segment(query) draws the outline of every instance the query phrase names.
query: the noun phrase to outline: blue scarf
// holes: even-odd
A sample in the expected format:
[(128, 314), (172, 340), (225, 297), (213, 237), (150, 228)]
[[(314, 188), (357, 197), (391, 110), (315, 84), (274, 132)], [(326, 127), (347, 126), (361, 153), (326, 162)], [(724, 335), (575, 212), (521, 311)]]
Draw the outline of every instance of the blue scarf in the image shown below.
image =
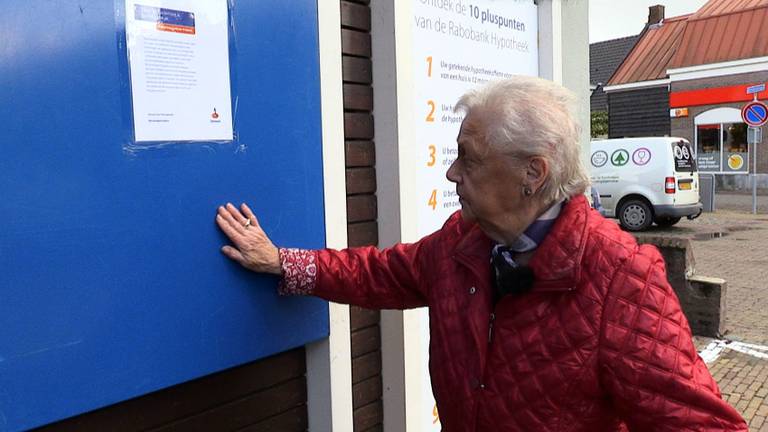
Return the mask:
[(564, 201), (562, 201), (552, 206), (544, 213), (526, 228), (522, 234), (509, 246), (505, 246), (501, 244), (495, 245), (492, 251), (492, 258), (500, 254), (510, 265), (518, 267), (513, 258), (515, 253), (522, 253), (531, 251), (535, 249), (541, 244), (555, 222), (561, 211)]
[(527, 266), (519, 266), (514, 260), (514, 254), (533, 251), (541, 244), (555, 222), (561, 211), (564, 201), (554, 205), (527, 227), (521, 235), (509, 246), (498, 244), (493, 247), (491, 256), (492, 274), (492, 283), (494, 287), (494, 303), (507, 294), (521, 294), (526, 292), (533, 286), (534, 276), (532, 269)]

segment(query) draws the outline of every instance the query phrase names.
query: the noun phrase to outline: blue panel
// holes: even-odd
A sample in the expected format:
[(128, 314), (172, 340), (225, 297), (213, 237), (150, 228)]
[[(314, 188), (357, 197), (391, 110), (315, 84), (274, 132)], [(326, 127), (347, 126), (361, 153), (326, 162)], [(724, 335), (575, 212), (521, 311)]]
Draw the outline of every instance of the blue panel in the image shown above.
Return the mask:
[(0, 297), (0, 430), (17, 430), (45, 424), (295, 347), (328, 335), (327, 303), (310, 298), (279, 298), (275, 293), (276, 278), (246, 273), (218, 252), (224, 240), (214, 223), (216, 206), (227, 201), (250, 203), (276, 244), (313, 248), (324, 246), (324, 225), (316, 3), (309, 0), (238, 2), (230, 5), (234, 24), (231, 36), (237, 144), (185, 144), (134, 153), (124, 151), (126, 119), (130, 112), (126, 88), (127, 64), (116, 12), (122, 5), (102, 0), (0, 0)]

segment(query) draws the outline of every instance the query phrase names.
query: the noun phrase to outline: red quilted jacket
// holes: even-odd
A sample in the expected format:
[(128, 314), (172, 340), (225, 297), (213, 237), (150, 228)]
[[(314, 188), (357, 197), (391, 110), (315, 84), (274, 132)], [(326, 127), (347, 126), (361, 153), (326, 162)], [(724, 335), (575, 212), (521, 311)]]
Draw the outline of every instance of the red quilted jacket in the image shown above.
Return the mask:
[(329, 300), (371, 308), (402, 309), (429, 306), (430, 326), (430, 370), (432, 383), (444, 431), (614, 431), (628, 429), (643, 431), (743, 431), (748, 429), (740, 415), (721, 398), (719, 389), (695, 349), (687, 321), (666, 278), (664, 262), (654, 246), (638, 246), (633, 238), (590, 209), (584, 196), (571, 199), (529, 263), (537, 277), (533, 289), (525, 295), (506, 296), (493, 307), (490, 268), (491, 242), (476, 225), (465, 223), (456, 212), (439, 231), (413, 244), (403, 244), (381, 251), (371, 247), (340, 251), (324, 250), (315, 252), (317, 271), (313, 294)]

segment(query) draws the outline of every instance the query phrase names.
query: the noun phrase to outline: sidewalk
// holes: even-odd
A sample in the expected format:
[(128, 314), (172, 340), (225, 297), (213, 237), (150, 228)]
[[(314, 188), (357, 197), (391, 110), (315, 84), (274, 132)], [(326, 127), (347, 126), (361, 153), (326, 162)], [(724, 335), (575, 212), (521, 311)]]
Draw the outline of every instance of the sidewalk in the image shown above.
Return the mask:
[(684, 219), (674, 227), (663, 229), (655, 228), (639, 235), (662, 235), (688, 238), (692, 241), (696, 272), (700, 275), (723, 278), (727, 281), (726, 311), (727, 337), (737, 340), (760, 344), (768, 344), (768, 197), (760, 197), (759, 203), (765, 207), (764, 213), (755, 215), (751, 214), (751, 195), (719, 195), (717, 199), (718, 205), (715, 213), (703, 213), (701, 217), (692, 221)]
[(759, 211), (757, 215), (752, 215), (752, 196), (747, 194), (728, 194), (718, 193), (716, 197), (716, 212), (704, 214), (693, 221), (683, 220), (674, 227), (663, 229), (655, 228), (639, 235), (666, 235), (688, 238), (692, 240), (696, 274), (722, 278), (727, 281), (726, 304), (726, 333), (720, 341), (696, 337), (696, 344), (705, 359), (725, 398), (742, 414), (750, 425), (750, 431), (768, 431), (768, 339), (768, 196), (758, 196)]
[[(716, 212), (723, 210), (751, 213), (753, 208), (751, 191), (744, 191), (742, 192), (736, 192), (728, 193), (718, 192), (715, 196), (715, 206)], [(768, 191), (758, 189), (758, 215), (768, 215)]]

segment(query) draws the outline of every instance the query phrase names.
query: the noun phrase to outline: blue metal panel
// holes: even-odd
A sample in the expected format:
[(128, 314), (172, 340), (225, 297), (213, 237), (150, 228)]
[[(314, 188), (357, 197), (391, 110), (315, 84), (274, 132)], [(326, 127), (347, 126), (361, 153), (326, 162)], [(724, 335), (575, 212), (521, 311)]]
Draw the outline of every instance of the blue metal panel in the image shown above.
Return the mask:
[(126, 117), (130, 112), (124, 79), (127, 74), (124, 47), (119, 48), (120, 20), (114, 13), (122, 5), (100, 0), (0, 0), (0, 267), (0, 430), (17, 430), (37, 426), (143, 394), (307, 343), (328, 335), (327, 303), (312, 298), (279, 298), (275, 293), (276, 278), (250, 274), (225, 259), (218, 250), (224, 239), (214, 224), (215, 208), (226, 201), (250, 203), (276, 244), (314, 248), (324, 246), (324, 225), (316, 3), (309, 0), (265, 0), (230, 4), (235, 26), (230, 38), (236, 50), (231, 66), (238, 100), (235, 125), (238, 144), (187, 144), (133, 154), (124, 152)]

